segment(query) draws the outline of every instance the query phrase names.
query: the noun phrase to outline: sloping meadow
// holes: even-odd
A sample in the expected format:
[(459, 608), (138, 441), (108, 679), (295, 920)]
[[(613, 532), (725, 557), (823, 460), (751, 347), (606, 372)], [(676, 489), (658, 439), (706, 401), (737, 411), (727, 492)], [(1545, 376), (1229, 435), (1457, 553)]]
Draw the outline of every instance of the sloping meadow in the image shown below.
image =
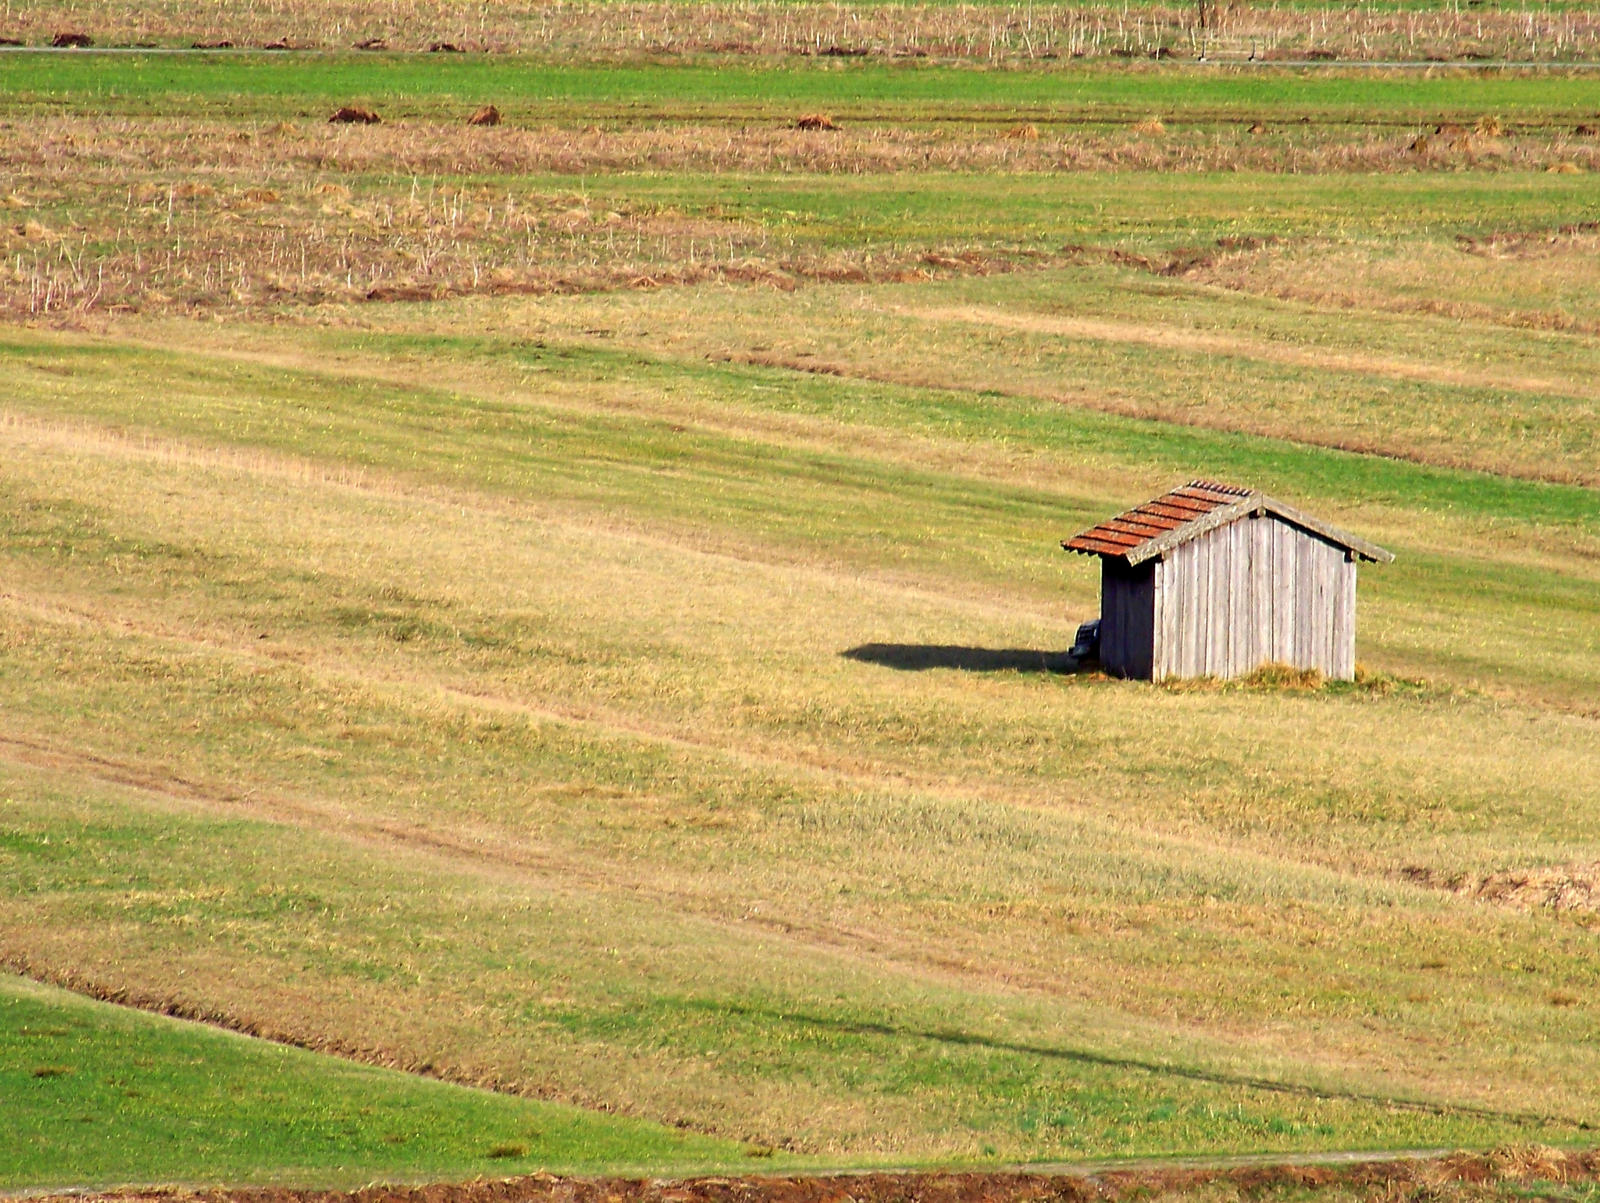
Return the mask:
[[(360, 1060), (715, 1133), (710, 1160), (784, 1151), (846, 1164), (1576, 1141), (1596, 1122), (1594, 899), (1600, 890), (1600, 505), (1596, 501), (1594, 292), (1587, 77), (923, 69), (913, 64), (590, 66), (493, 57), (267, 59), (243, 55), (0, 64), (13, 133), (0, 294), (17, 322), (0, 334), (0, 961), (32, 976)], [(1178, 686), (1109, 681), (1061, 654), (1098, 604), (1095, 565), (1059, 551), (1061, 537), (1181, 480), (1202, 475), (1257, 486), (1394, 549), (1396, 563), (1362, 570), (1357, 681), (1330, 685), (1290, 673)], [(335, 99), (386, 108), (378, 126), (326, 126)], [(461, 111), (510, 91), (503, 126), (465, 130)], [(687, 1158), (621, 1132), (610, 1162)], [(843, 130), (792, 128), (826, 106)]]
[[(1571, 700), (1592, 688), (1595, 657), (1572, 650), (1595, 592), (1590, 559), (1558, 554), (1596, 537), (1586, 490), (1451, 471), (989, 397), (525, 341), (257, 330), (222, 339), (179, 326), (128, 341), (14, 334), (6, 425), (7, 896), (0, 948), (27, 971), (367, 1058), (685, 1124), (765, 1145), (872, 1159), (1456, 1143), (1574, 1134), (1592, 1081), (1590, 914), (1525, 899), (1491, 905), (1441, 886), (1467, 874), (1594, 863), (1595, 716)], [(1064, 647), (1095, 601), (1092, 566), (1062, 558), (1052, 540), (1168, 477), (1196, 448), (1392, 545), (1400, 561), (1363, 579), (1365, 676), (1353, 687), (1176, 690), (1023, 669)], [(1030, 452), (1003, 432), (1024, 418), (1051, 435)], [(1507, 579), (1531, 621), (1493, 621)]]

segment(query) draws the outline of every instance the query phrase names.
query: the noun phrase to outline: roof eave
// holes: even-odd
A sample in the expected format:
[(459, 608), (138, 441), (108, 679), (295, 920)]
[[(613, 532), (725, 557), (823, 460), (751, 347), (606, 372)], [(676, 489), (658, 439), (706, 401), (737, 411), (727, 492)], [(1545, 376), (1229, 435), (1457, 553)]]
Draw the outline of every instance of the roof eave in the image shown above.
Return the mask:
[(1126, 559), (1125, 553), (1116, 553), (1072, 546), (1070, 540), (1063, 540), (1060, 545), (1064, 551), (1074, 554), (1079, 554), (1106, 559)]

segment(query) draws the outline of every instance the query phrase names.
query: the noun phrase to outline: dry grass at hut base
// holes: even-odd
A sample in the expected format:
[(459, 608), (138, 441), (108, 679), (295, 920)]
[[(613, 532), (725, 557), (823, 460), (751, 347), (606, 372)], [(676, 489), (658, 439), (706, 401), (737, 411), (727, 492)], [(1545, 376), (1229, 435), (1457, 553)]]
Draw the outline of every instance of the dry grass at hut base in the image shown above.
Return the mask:
[[(693, 113), (579, 120), (580, 101), (661, 92), (660, 67), (563, 76), (523, 110), (503, 75), (445, 94), (397, 59), (390, 91), (347, 87), (367, 66), (282, 67), (280, 92), (246, 91), (249, 62), (97, 77), (50, 59), (65, 101), (0, 70), (15, 153), (3, 167), (0, 362), (0, 963), (78, 991), (437, 1077), (654, 1120), (766, 1150), (858, 1166), (1358, 1149), (1579, 1146), (1593, 1137), (1600, 832), (1600, 547), (1592, 188), (1544, 167), (1590, 85), (1545, 75), (1482, 84), (1504, 118), (1504, 154), (1418, 162), (1416, 116), (1376, 133), (1393, 82), (1272, 80), (1321, 114), (1308, 135), (1249, 134), (1237, 92), (1149, 96), (1178, 77), (1083, 77), (1118, 92), (1121, 115), (1077, 139), (1020, 110), (979, 122), (964, 71), (921, 100), (871, 62), (840, 69), (893, 92), (877, 120), (842, 104), (830, 71), (672, 74)], [(1396, 563), (1361, 574), (1358, 681), (1335, 685), (1272, 672), (1229, 686), (1114, 682), (1059, 655), (1097, 603), (1094, 567), (1057, 550), (1063, 535), (1199, 473), (1258, 486), (1395, 550)], [(1213, 1198), (1508, 1199), (1569, 1162), (1537, 1152), (1538, 1171), (1154, 1185)], [(1438, 123), (1478, 121), (1449, 79), (1415, 83)], [(979, 82), (1021, 95), (1079, 78), (996, 72)], [(372, 106), (381, 125), (327, 126), (337, 104)], [(159, 116), (166, 87), (196, 100), (192, 117)], [(1352, 146), (1386, 156), (1384, 171), (1347, 171)], [(826, 111), (839, 130), (785, 128)], [(492, 100), (500, 127), (463, 124)]]

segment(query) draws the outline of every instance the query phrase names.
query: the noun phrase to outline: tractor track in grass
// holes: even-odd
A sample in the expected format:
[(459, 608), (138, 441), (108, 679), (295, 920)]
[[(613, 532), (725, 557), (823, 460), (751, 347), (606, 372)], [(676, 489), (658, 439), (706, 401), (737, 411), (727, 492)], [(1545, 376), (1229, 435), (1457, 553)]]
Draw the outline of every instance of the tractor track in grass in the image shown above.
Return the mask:
[(1600, 398), (1600, 391), (1576, 381), (1490, 370), (1473, 370), (1366, 352), (1326, 350), (1260, 339), (1234, 333), (1074, 316), (1020, 313), (989, 306), (951, 306), (947, 307), (895, 307), (891, 312), (926, 322), (967, 324), (1031, 334), (1053, 335), (1069, 339), (1139, 345), (1153, 348), (1250, 359), (1289, 366), (1466, 388), (1498, 389), (1592, 400)]
[[(503, 830), (454, 827), (447, 831), (354, 810), (331, 799), (220, 784), (162, 766), (69, 746), (33, 735), (0, 734), (0, 760), (134, 790), (155, 807), (259, 820), (341, 840), (383, 857), (419, 857), (450, 872), (573, 896), (609, 893), (673, 910), (690, 922), (782, 940), (796, 948), (964, 985), (994, 986), (1057, 998), (1079, 998), (1069, 984), (1006, 965), (984, 965), (950, 956), (900, 932), (816, 921), (804, 914), (734, 913), (715, 894), (669, 878), (646, 881), (595, 858), (525, 841), (507, 842)], [(108, 1001), (208, 1023), (289, 1044), (489, 1089), (527, 1090), (476, 1074), (258, 1016), (242, 1015), (41, 963), (16, 946), (0, 949), (0, 963), (35, 979)], [(1006, 1045), (1025, 1054), (1112, 1065), (1125, 1070), (1222, 1083), (1299, 1096), (1364, 1102), (1440, 1115), (1468, 1114), (1525, 1124), (1588, 1128), (1586, 1121), (1458, 1103), (1405, 1099), (1220, 1072), (1199, 1067), (1056, 1048)], [(956, 1032), (913, 1031), (868, 1024), (862, 1029), (880, 1035), (958, 1043), (994, 1043), (989, 1038)], [(459, 705), (492, 705), (501, 700), (456, 692)], [(255, 648), (243, 648), (239, 655), (265, 659)], [(74, 611), (75, 621), (93, 624), (95, 618)], [(134, 630), (124, 616), (116, 625)]]
[[(138, 791), (157, 807), (251, 817), (341, 839), (384, 856), (420, 856), (451, 871), (576, 895), (618, 889), (618, 878), (592, 859), (581, 860), (546, 846), (506, 844), (503, 832), (470, 830), (441, 831), (375, 815), (363, 815), (326, 800), (228, 786), (102, 752), (74, 748), (31, 735), (0, 736), (0, 757), (49, 771), (75, 775)], [(629, 881), (619, 893), (646, 903), (671, 907), (691, 921), (783, 940), (795, 946), (952, 981), (995, 983), (993, 968), (953, 961), (900, 934), (816, 923), (805, 916), (732, 914), (712, 895), (676, 887), (671, 880)], [(206, 1022), (290, 1044), (492, 1089), (527, 1090), (394, 1051), (284, 1024), (277, 1017), (242, 1014), (126, 984), (100, 980), (38, 961), (16, 945), (0, 952), (0, 962), (32, 977), (103, 999)], [(1585, 1127), (1581, 1121), (1495, 1111), (1477, 1106), (1378, 1097), (1287, 1082), (1223, 1075), (1197, 1067), (1111, 1058), (1122, 1069), (1189, 1078), (1219, 1078), (1267, 1091), (1327, 1098), (1342, 1098), (1440, 1114), (1489, 1114), (1500, 1120)], [(1008, 972), (1001, 977), (1006, 987), (1062, 995), (1062, 982), (1036, 981)], [(986, 1039), (963, 1033), (883, 1030), (877, 1034), (963, 1043)], [(142, 626), (127, 619), (74, 611), (65, 617), (87, 625), (112, 625), (137, 633)], [(1105, 1061), (1104, 1055), (1068, 1049), (1017, 1048), (1038, 1056)], [(459, 704), (478, 705), (500, 701), (461, 692)], [(240, 646), (238, 655), (270, 660), (256, 648)], [(229, 647), (190, 639), (185, 642), (228, 653)], [(169, 630), (148, 637), (175, 638)]]
[[(1575, 471), (1564, 467), (1534, 466), (1463, 454), (1432, 454), (1385, 440), (1301, 430), (1288, 437), (1281, 426), (1264, 418), (1240, 417), (1220, 420), (1204, 413), (1198, 414), (1164, 404), (1124, 400), (1115, 394), (1087, 390), (1034, 389), (1014, 384), (989, 387), (987, 395), (1025, 401), (1041, 401), (1124, 419), (1281, 442), (1295, 446), (1391, 460), (1427, 468), (1501, 476), (1522, 482), (1600, 489), (1600, 474)], [(962, 387), (914, 369), (894, 368), (839, 359), (802, 358), (768, 352), (726, 352), (707, 356), (721, 362), (916, 389), (967, 391)]]
[[(732, 932), (749, 931), (805, 949), (965, 985), (1002, 983), (1009, 990), (1077, 997), (1061, 984), (1007, 968), (1003, 973), (935, 953), (906, 937), (751, 912), (736, 916), (716, 906), (714, 897), (631, 879), (618, 891), (619, 875), (592, 857), (582, 860), (545, 848), (515, 847), (466, 831), (455, 834), (374, 817), (364, 818), (334, 804), (249, 790), (231, 790), (160, 769), (30, 738), (0, 734), (0, 760), (80, 776), (135, 791), (159, 807), (250, 817), (340, 839), (383, 856), (420, 855), (449, 870), (575, 895), (609, 891), (675, 909), (684, 918)], [(480, 1088), (572, 1101), (558, 1092), (536, 1089), (383, 1047), (301, 1028), (275, 1017), (246, 1015), (128, 983), (112, 983), (75, 968), (45, 964), (21, 948), (0, 946), (0, 968), (103, 1001), (208, 1024), (284, 1044)], [(1588, 1120), (1460, 1102), (1397, 1097), (1076, 1049), (1021, 1044), (953, 1030), (919, 1030), (866, 1021), (851, 1027), (863, 1034), (1002, 1049), (1021, 1054), (1300, 1097), (1360, 1103), (1441, 1116), (1466, 1115), (1524, 1126), (1591, 1130)], [(837, 1024), (793, 1013), (788, 1022)]]
[[(1019, 780), (917, 772), (902, 763), (882, 765), (858, 757), (848, 761), (787, 753), (767, 739), (695, 734), (611, 707), (552, 704), (456, 685), (432, 676), (389, 677), (316, 656), (312, 650), (289, 646), (266, 649), (257, 641), (134, 619), (126, 609), (109, 612), (0, 591), (0, 605), (43, 622), (117, 632), (133, 638), (272, 669), (302, 672), (317, 682), (362, 690), (384, 704), (403, 709), (436, 705), (586, 731), (599, 738), (634, 741), (823, 787), (910, 795), (959, 803), (980, 799), (1024, 809), (1072, 811), (1085, 827), (1123, 830), (1099, 817), (1088, 794), (1068, 792), (1064, 783), (1044, 788)], [(245, 788), (185, 776), (160, 765), (117, 758), (41, 738), (0, 732), (0, 762), (10, 756), (43, 767), (82, 772), (107, 782), (197, 804), (214, 813), (246, 811), (259, 818), (387, 846), (406, 845), (487, 867), (541, 876), (550, 883), (615, 886), (616, 868), (598, 869), (590, 851), (576, 860), (545, 844), (505, 844), (503, 828), (454, 825), (451, 832), (369, 816), (364, 821), (344, 806), (305, 796)], [(966, 963), (929, 955), (895, 937), (770, 915), (744, 914), (739, 923), (790, 936), (806, 936), (826, 948), (895, 957), (956, 978), (993, 980), (993, 974)], [(1290, 859), (1189, 832), (1159, 832), (1144, 827), (1142, 837), (1153, 846), (1218, 854), (1360, 882), (1364, 875), (1335, 864)], [(653, 891), (635, 879), (628, 892), (664, 902), (700, 903), (704, 918), (727, 919), (726, 911), (705, 908), (705, 898), (661, 883)], [(1055, 979), (1036, 979), (1007, 967), (1005, 980), (1021, 989), (1072, 997)], [(1432, 894), (1405, 869), (1396, 877)]]
[[(1490, 370), (1484, 371), (1387, 355), (1299, 346), (1223, 331), (1194, 330), (1139, 322), (1014, 312), (988, 306), (887, 306), (884, 313), (933, 325), (956, 324), (992, 330), (1201, 355), (1237, 358), (1290, 367), (1465, 389), (1498, 390), (1535, 397), (1600, 404), (1600, 391), (1575, 380)], [(1600, 474), (1551, 465), (1510, 462), (1499, 456), (1415, 448), (1393, 439), (1300, 429), (1291, 440), (1299, 445), (1396, 460), (1453, 471), (1485, 472), (1525, 481), (1600, 488)], [(1026, 384), (1001, 384), (993, 390), (1000, 395), (1039, 400), (1133, 419), (1264, 438), (1286, 439), (1282, 424), (1246, 414), (1220, 417), (1147, 401), (1128, 402), (1113, 394), (1079, 388), (1068, 390), (1031, 388)], [(962, 388), (914, 367), (893, 367), (836, 356), (802, 358), (773, 352), (735, 352), (710, 356), (723, 361), (809, 374), (917, 388)]]

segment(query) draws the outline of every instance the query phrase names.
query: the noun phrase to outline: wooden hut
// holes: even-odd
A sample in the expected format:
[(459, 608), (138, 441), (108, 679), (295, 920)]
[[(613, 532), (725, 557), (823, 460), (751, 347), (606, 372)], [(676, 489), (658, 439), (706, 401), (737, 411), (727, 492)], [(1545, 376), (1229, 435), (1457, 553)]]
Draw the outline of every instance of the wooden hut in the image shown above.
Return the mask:
[(1098, 650), (1103, 667), (1112, 675), (1148, 679), (1243, 675), (1272, 662), (1318, 670), (1331, 679), (1353, 679), (1355, 664), (1356, 561), (1391, 562), (1392, 553), (1253, 490), (1195, 480), (1064, 541), (1065, 550), (1100, 556), (1103, 588)]

